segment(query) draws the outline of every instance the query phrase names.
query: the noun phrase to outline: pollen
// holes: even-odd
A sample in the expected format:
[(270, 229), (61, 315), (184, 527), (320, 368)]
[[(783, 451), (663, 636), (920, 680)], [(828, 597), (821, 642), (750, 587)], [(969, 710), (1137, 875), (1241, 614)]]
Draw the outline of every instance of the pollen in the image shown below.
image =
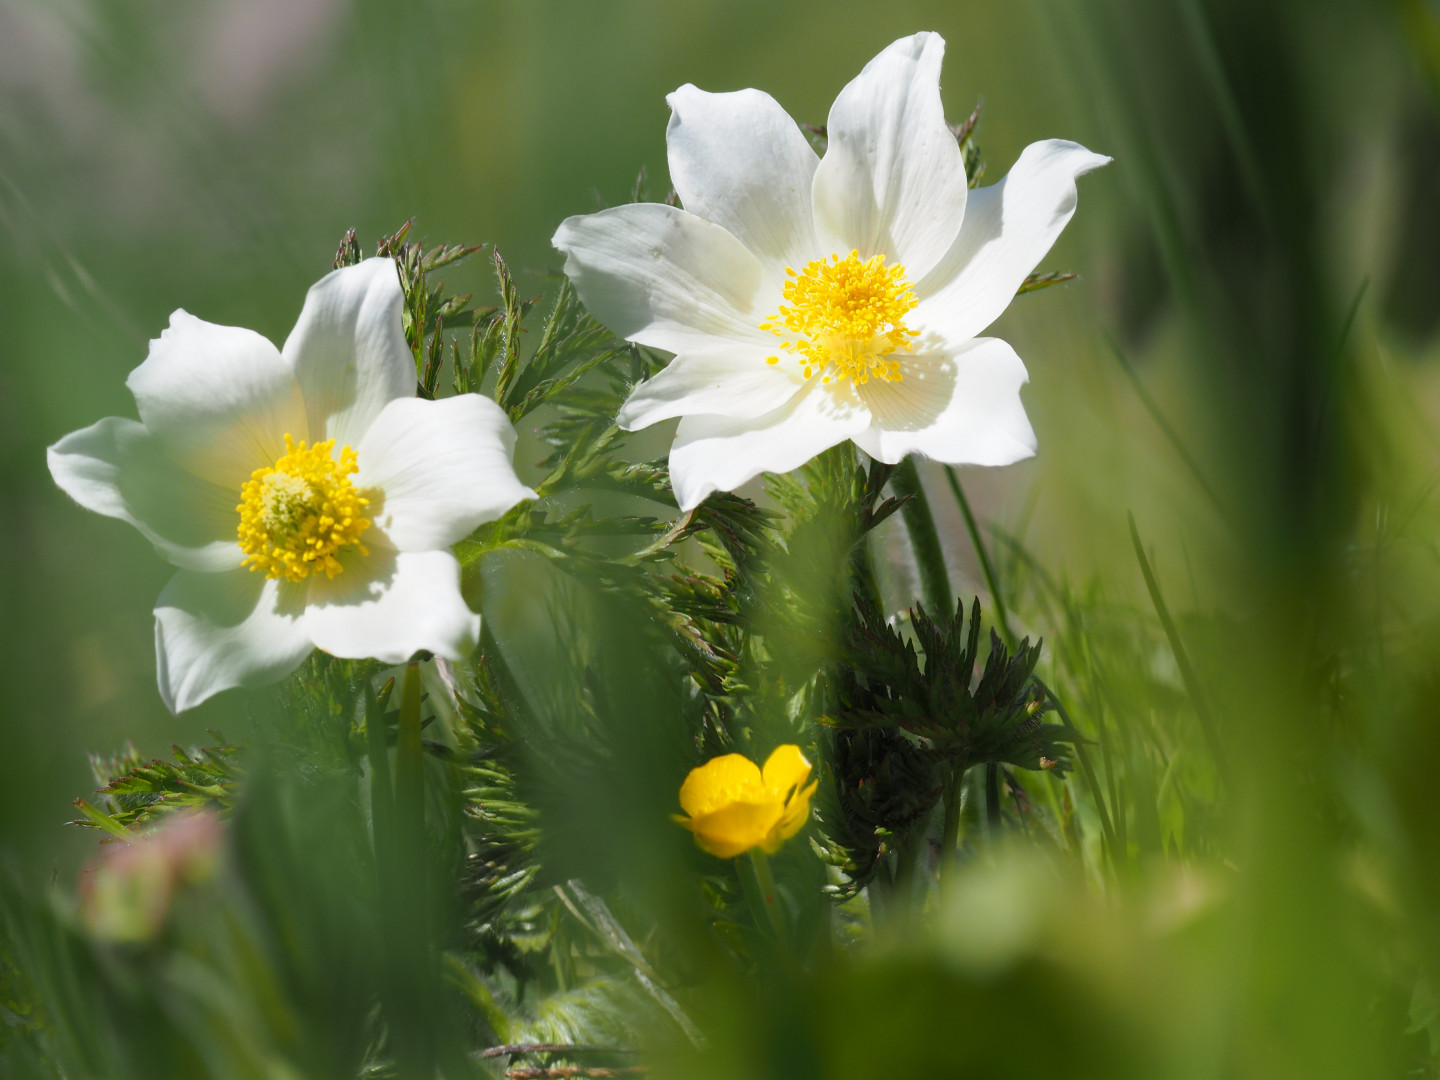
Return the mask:
[(242, 564), (269, 577), (299, 582), (318, 572), (331, 579), (345, 569), (337, 556), (349, 547), (364, 555), (370, 553), (359, 538), (372, 525), (365, 512), (370, 502), (357, 490), (349, 477), (358, 470), (355, 450), (345, 445), (336, 456), (334, 439), (308, 446), (306, 441), (295, 442), (289, 433), (284, 436), (286, 451), (273, 465), (256, 469), (240, 491), (238, 542), (246, 557)]
[[(825, 383), (846, 378), (861, 386), (873, 378), (898, 383), (903, 375), (894, 353), (910, 351), (918, 332), (906, 326), (904, 318), (918, 303), (901, 265), (886, 266), (884, 254), (861, 260), (855, 249), (847, 255), (812, 261), (799, 272), (787, 266), (781, 309), (758, 327), (780, 337), (781, 348), (800, 356), (806, 380), (819, 373)], [(777, 364), (780, 357), (772, 355), (766, 363)]]

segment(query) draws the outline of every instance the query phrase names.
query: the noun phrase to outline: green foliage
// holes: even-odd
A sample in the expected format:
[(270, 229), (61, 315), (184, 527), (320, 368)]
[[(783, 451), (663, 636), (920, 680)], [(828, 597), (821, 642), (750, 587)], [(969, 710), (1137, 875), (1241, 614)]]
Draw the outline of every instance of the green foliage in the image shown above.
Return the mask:
[(21, 967), (14, 948), (7, 939), (8, 928), (0, 924), (0, 1053), (13, 1040), (41, 1030), (46, 1026), (43, 1012), (32, 981)]
[(1006, 763), (1029, 769), (1055, 769), (1063, 777), (1070, 763), (1066, 747), (1078, 734), (1064, 725), (1044, 724), (1041, 719), (1049, 707), (1046, 695), (1031, 679), (1042, 645), (1021, 641), (1012, 657), (993, 630), (981, 674), (974, 678), (980, 659), (981, 614), (978, 599), (972, 604), (967, 632), (963, 603), (950, 619), (935, 621), (918, 604), (909, 615), (910, 638), (891, 627), (869, 599), (861, 594), (856, 599), (856, 618), (847, 626), (844, 667), (837, 688), (837, 705), (829, 722), (838, 729), (899, 728), (944, 759), (972, 764)]
[(99, 808), (84, 799), (77, 799), (75, 805), (85, 816), (70, 823), (84, 827), (100, 829), (123, 840), (127, 829), (148, 827), (170, 815), (189, 810), (211, 807), (224, 811), (232, 808), (244, 773), (242, 747), (225, 744), (223, 738), (212, 732), (222, 746), (188, 750), (172, 747), (173, 760), (154, 759), (146, 763), (129, 743), (121, 752), (109, 758), (91, 754), (91, 768), (99, 787)]

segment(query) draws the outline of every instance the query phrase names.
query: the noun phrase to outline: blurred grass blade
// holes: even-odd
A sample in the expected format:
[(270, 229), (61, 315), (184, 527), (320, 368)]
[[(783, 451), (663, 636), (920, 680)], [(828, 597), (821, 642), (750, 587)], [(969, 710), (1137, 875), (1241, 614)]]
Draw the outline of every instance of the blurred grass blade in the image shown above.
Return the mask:
[(1133, 514), (1126, 513), (1134, 548), (1150, 597), (1168, 640), (1185, 685), (1193, 704), (1208, 746), (1223, 778), (1228, 774), (1227, 760), (1214, 722), (1198, 679), (1161, 592), (1140, 538)]
[(1115, 340), (1106, 336), (1110, 349), (1140, 401), (1180, 457), (1212, 504), (1228, 522), (1231, 515), (1226, 505), (1174, 428), (1151, 396), (1121, 348)]
[(953, 466), (945, 465), (944, 471), (965, 523), (967, 530), (981, 567), (994, 609), (995, 618), (1007, 648), (1014, 650), (1016, 642), (1009, 625), (1005, 602), (985, 544), (980, 534), (976, 520)]

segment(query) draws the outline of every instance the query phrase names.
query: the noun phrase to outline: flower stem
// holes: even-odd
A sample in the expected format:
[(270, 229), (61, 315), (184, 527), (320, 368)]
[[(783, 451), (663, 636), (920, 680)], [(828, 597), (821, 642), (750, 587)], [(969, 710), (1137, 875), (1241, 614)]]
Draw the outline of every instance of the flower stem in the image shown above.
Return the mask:
[(898, 495), (910, 497), (901, 511), (916, 559), (924, 602), (934, 617), (947, 619), (954, 613), (955, 605), (936, 525), (913, 458), (907, 458), (894, 468), (890, 483)]
[(381, 874), (394, 880), (382, 881), (382, 889), (389, 889), (389, 920), (397, 991), (392, 997), (389, 1020), (401, 1077), (418, 1079), (434, 1075), (434, 1043), (430, 1003), (433, 997), (432, 981), (437, 974), (430, 949), (424, 819), (424, 766), (421, 733), (420, 681), (418, 664), (408, 664), (402, 681), (395, 757), (389, 867), (382, 864)]
[(423, 767), (420, 706), (420, 685), (418, 664), (413, 663), (406, 666), (402, 687), (395, 760), (395, 807), (403, 842), (409, 844), (423, 838)]
[(998, 762), (991, 761), (986, 763), (986, 798), (987, 822), (991, 843), (998, 841), (1003, 823), (1001, 804), (1000, 766)]
[(963, 778), (969, 763), (963, 756), (955, 762), (947, 779), (944, 796), (945, 804), (939, 868), (942, 882), (953, 874), (951, 868), (955, 861), (962, 807), (963, 789)]
[(923, 906), (926, 890), (921, 884), (921, 855), (926, 849), (926, 825), (923, 820), (914, 824), (900, 836), (895, 852), (896, 863), (888, 921), (893, 929), (903, 932), (913, 925)]
[(790, 958), (791, 946), (789, 932), (783, 913), (780, 909), (777, 893), (766, 855), (758, 848), (752, 848), (750, 852), (751, 862), (759, 888), (763, 906), (768, 920), (774, 931), (782, 953), (788, 963)]
[(365, 706), (366, 711), (367, 752), (369, 768), (372, 839), (378, 863), (391, 859), (391, 844), (390, 833), (394, 811), (388, 750), (386, 744), (383, 709), (372, 688), (367, 685)]

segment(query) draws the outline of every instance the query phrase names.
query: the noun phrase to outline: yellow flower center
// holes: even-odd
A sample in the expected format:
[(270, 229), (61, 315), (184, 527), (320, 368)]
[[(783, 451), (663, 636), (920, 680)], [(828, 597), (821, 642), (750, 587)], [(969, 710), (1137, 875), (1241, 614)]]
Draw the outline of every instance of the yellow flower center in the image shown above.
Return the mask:
[(335, 457), (333, 439), (310, 446), (303, 440), (297, 444), (288, 432), (285, 436), (286, 453), (272, 467), (257, 468), (240, 490), (238, 542), (246, 556), (242, 564), (269, 577), (298, 582), (319, 571), (332, 578), (344, 569), (337, 556), (345, 547), (355, 547), (361, 555), (369, 555), (359, 536), (372, 524), (363, 511), (369, 504), (348, 477), (358, 470), (355, 450), (345, 445)]
[[(873, 378), (889, 382), (901, 381), (900, 364), (890, 356), (897, 351), (909, 351), (918, 332), (907, 327), (903, 319), (918, 303), (901, 265), (886, 267), (883, 254), (862, 261), (854, 249), (847, 256), (811, 261), (799, 273), (787, 266), (781, 309), (758, 327), (781, 337), (781, 347), (801, 357), (805, 379), (822, 372), (822, 382), (848, 377), (861, 386)], [(779, 356), (767, 358), (768, 364), (778, 364)]]

